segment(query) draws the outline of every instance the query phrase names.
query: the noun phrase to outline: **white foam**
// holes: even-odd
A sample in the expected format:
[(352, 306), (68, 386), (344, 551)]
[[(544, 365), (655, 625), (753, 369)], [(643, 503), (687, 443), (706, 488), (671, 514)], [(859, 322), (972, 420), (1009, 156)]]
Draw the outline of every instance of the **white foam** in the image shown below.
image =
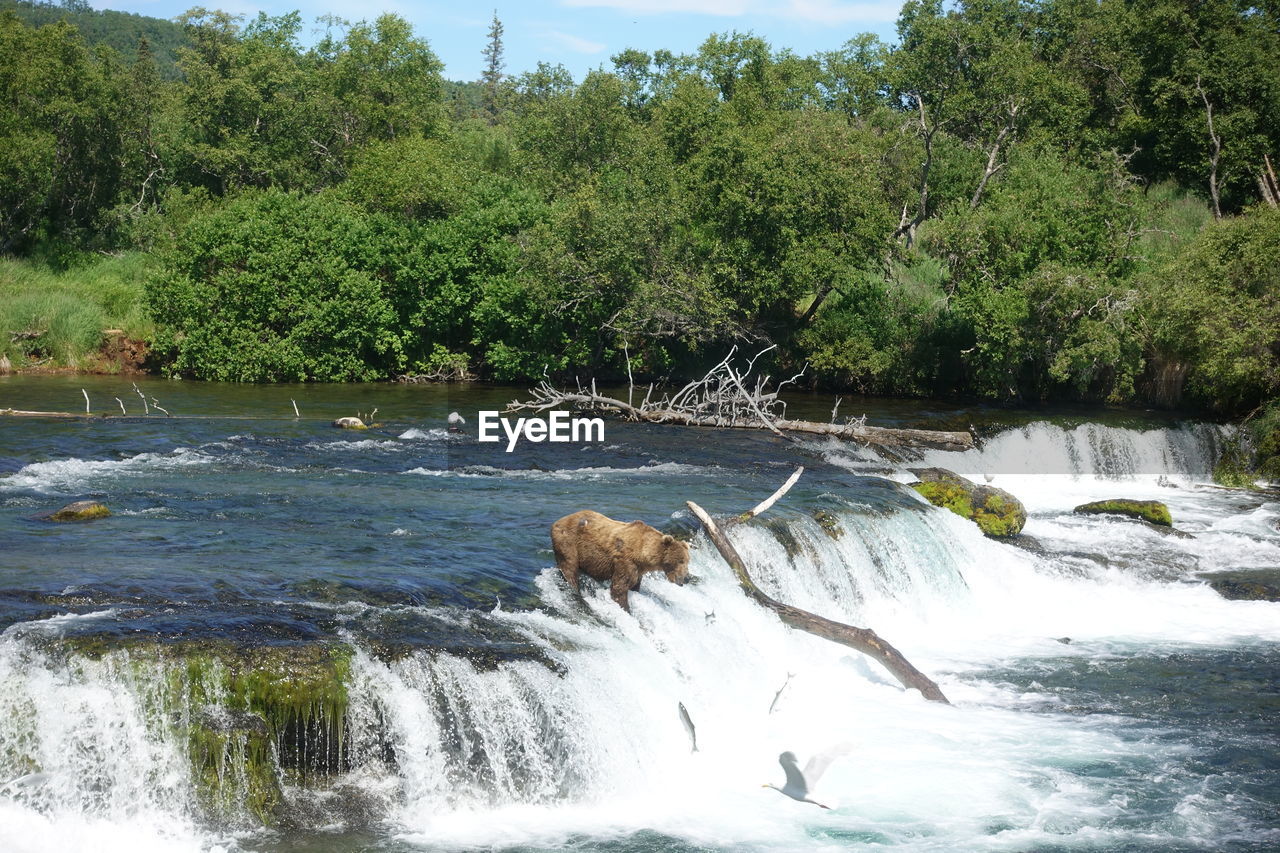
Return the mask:
[(539, 470), (533, 469), (507, 469), (484, 465), (473, 465), (449, 469), (433, 469), (418, 467), (402, 472), (413, 475), (458, 478), (492, 478), (538, 480), (601, 480), (636, 477), (712, 475), (718, 470), (715, 466), (700, 466), (669, 462), (633, 467), (588, 467), (572, 469)]
[(448, 430), (441, 428), (432, 428), (425, 431), (417, 428), (410, 428), (397, 437), (402, 440), (436, 440), (447, 439), (449, 436)]
[(17, 491), (32, 490), (44, 493), (63, 492), (79, 492), (94, 484), (113, 481), (117, 478), (135, 476), (158, 470), (174, 470), (194, 466), (210, 465), (216, 458), (197, 449), (178, 448), (168, 453), (143, 453), (120, 460), (88, 460), (76, 458), (33, 463), (8, 476), (0, 477), (0, 491)]

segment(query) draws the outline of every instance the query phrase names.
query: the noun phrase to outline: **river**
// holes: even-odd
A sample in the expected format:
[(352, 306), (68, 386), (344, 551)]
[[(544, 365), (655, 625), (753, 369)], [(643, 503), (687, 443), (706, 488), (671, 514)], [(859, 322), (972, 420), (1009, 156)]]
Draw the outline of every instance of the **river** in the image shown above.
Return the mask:
[[(1207, 482), (1227, 428), (1141, 413), (1009, 412), (913, 401), (844, 401), (840, 411), (883, 425), (979, 426), (981, 449), (889, 459), (837, 440), (607, 422), (602, 443), (478, 443), (475, 416), (518, 395), (515, 390), (421, 386), (231, 386), (144, 378), (0, 376), (0, 409), (83, 410), (121, 414), (108, 420), (0, 419), (0, 848), (12, 851), (425, 851), (470, 849), (618, 851), (1258, 851), (1280, 849), (1280, 603), (1225, 600), (1204, 579), (1222, 571), (1280, 574), (1280, 503), (1274, 494), (1222, 490)], [(693, 538), (689, 585), (647, 577), (625, 614), (593, 583), (577, 602), (555, 568), (547, 529), (555, 518), (586, 507)], [(683, 505), (693, 499), (718, 516), (742, 512), (770, 494), (800, 464), (806, 473), (775, 509), (731, 534), (762, 588), (780, 600), (880, 633), (941, 687), (953, 704), (927, 702), (864, 656), (787, 627), (747, 598)], [(1029, 509), (1025, 534), (1014, 544), (984, 538), (973, 524), (922, 502), (905, 484), (916, 465), (943, 465), (1015, 493)], [(807, 757), (844, 744), (814, 794), (830, 811), (784, 798), (761, 783), (782, 784), (781, 751)], [(1114, 517), (1073, 515), (1074, 505), (1114, 495), (1167, 502), (1177, 533)], [(89, 524), (53, 524), (41, 515), (86, 497), (107, 503), (113, 516)], [(832, 399), (795, 399), (788, 415), (827, 420)], [(366, 433), (331, 428), (333, 417), (374, 413)], [(678, 714), (682, 703), (696, 727), (696, 753)], [(450, 410), (468, 418), (462, 434), (444, 429)]]

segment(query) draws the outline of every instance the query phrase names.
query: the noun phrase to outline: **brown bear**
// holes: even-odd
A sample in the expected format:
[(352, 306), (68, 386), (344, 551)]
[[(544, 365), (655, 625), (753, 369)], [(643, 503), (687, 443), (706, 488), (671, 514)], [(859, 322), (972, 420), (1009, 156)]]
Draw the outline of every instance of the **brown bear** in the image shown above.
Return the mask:
[(628, 591), (638, 590), (641, 578), (646, 572), (663, 571), (670, 582), (683, 585), (688, 577), (689, 548), (686, 544), (639, 521), (624, 523), (590, 510), (583, 510), (561, 518), (551, 526), (551, 537), (557, 565), (574, 591), (579, 591), (579, 572), (595, 579), (610, 581), (610, 595), (622, 609), (629, 612)]

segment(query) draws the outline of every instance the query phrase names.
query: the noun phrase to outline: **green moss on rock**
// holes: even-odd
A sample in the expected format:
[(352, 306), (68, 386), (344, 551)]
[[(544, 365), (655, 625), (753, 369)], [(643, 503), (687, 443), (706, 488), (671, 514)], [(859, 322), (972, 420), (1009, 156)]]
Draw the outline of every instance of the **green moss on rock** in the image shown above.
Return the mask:
[(1172, 520), (1167, 506), (1159, 501), (1149, 500), (1114, 499), (1088, 503), (1075, 507), (1074, 512), (1084, 514), (1114, 514), (1138, 519), (1162, 526), (1172, 526)]
[(837, 517), (832, 513), (823, 509), (818, 509), (813, 513), (813, 517), (817, 522), (823, 531), (831, 538), (837, 540), (841, 538), (844, 532)]
[(962, 486), (948, 482), (936, 481), (934, 482), (923, 482), (912, 484), (913, 488), (927, 499), (933, 505), (945, 508), (962, 517), (972, 520), (973, 514), (973, 509), (969, 499), (969, 490)]
[(82, 635), (63, 638), (60, 645), (69, 653), (98, 660), (110, 657), (132, 670), (135, 683), (157, 685), (155, 700), (175, 734), (186, 742), (197, 800), (210, 815), (225, 823), (247, 814), (265, 826), (277, 823), (282, 812), (282, 783), (309, 784), (319, 777), (331, 777), (350, 768), (347, 732), (348, 684), (352, 652), (347, 646), (318, 644), (244, 647), (219, 638), (165, 642), (112, 635)]
[(1026, 524), (1025, 509), (1017, 498), (1005, 491), (988, 486), (975, 484), (951, 472), (940, 469), (925, 469), (916, 472), (923, 480), (911, 486), (932, 504), (946, 509), (976, 523), (985, 535), (996, 538), (1004, 538), (1018, 535)]
[(269, 729), (264, 719), (255, 713), (230, 711), (213, 705), (192, 715), (188, 725), (188, 752), (198, 797), (206, 810), (226, 819), (235, 815), (238, 809), (243, 808), (265, 826), (274, 823), (283, 798)]
[(107, 507), (98, 501), (78, 501), (65, 506), (48, 516), (48, 520), (55, 522), (72, 522), (89, 521), (111, 516), (111, 513)]

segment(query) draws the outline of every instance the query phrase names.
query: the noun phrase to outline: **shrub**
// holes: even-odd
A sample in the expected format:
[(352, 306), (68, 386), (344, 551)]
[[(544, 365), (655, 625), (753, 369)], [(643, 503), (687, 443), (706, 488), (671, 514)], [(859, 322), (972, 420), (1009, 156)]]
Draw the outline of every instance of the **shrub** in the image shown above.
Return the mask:
[(165, 254), (163, 272), (147, 286), (151, 310), (163, 329), (156, 346), (168, 357), (167, 373), (224, 381), (365, 381), (384, 377), (405, 367), (405, 343), (414, 331), (402, 325), (395, 309), (397, 257), (406, 249), (401, 226), (363, 212), (331, 194), (299, 195), (274, 190), (247, 194), (222, 207), (191, 219)]

